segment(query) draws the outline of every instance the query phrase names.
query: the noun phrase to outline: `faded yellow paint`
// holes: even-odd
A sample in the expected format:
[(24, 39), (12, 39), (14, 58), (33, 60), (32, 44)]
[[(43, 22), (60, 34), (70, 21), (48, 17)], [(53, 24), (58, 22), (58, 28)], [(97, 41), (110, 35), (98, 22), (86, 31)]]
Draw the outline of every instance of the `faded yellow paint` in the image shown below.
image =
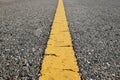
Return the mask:
[(55, 17), (52, 28), (49, 40), (48, 41), (47, 47), (45, 51), (45, 55), (43, 60), (42, 67), (41, 72), (40, 70), (41, 75), (39, 79), (40, 80), (80, 80), (79, 70), (77, 64), (74, 53), (73, 49), (70, 35), (67, 22), (64, 8), (63, 1), (61, 0), (59, 0), (58, 7), (56, 12)]

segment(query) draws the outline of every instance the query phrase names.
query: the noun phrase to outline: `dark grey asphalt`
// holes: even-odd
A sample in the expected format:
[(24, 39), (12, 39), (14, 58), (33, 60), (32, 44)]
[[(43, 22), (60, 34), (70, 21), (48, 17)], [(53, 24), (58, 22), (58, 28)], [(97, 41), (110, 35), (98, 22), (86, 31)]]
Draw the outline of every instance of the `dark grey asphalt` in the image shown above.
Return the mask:
[[(80, 74), (83, 80), (120, 80), (120, 0), (64, 0), (65, 7), (69, 26), (73, 42), (73, 45), (77, 59), (79, 68), (80, 68)], [(57, 4), (57, 0), (0, 0), (0, 80), (36, 80), (40, 76), (39, 72), (43, 55), (45, 49), (49, 34), (56, 8)]]
[(74, 46), (74, 48), (76, 55), (81, 74), (83, 80), (120, 80), (120, 0), (64, 0), (65, 7), (69, 25), (70, 31), (71, 33)]
[(37, 79), (40, 74), (39, 75), (40, 66), (40, 62), (41, 62), (48, 37), (50, 29), (55, 12), (57, 4), (57, 0), (0, 0), (0, 80), (37, 80)]

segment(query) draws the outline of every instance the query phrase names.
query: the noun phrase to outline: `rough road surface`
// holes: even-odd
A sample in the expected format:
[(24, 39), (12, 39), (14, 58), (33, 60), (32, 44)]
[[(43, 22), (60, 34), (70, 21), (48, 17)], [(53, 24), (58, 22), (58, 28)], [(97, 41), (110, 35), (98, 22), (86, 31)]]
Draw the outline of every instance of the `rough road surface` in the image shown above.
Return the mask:
[(42, 59), (47, 40), (49, 35), (50, 29), (52, 23), (56, 8), (57, 4), (57, 0), (0, 0), (0, 80), (37, 80), (38, 76), (40, 75), (39, 72), (41, 64), (40, 63)]
[(66, 12), (72, 37), (77, 59), (81, 74), (83, 80), (120, 80), (120, 0), (64, 0), (65, 8), (66, 8)]
[[(53, 20), (57, 6), (57, 4), (58, 0), (0, 0), (0, 80), (37, 80), (40, 75), (41, 62), (42, 62), (44, 52)], [(81, 78), (84, 80), (120, 80), (120, 0), (63, 0), (65, 6), (69, 27), (73, 42), (73, 46), (75, 51), (75, 53), (80, 71)]]

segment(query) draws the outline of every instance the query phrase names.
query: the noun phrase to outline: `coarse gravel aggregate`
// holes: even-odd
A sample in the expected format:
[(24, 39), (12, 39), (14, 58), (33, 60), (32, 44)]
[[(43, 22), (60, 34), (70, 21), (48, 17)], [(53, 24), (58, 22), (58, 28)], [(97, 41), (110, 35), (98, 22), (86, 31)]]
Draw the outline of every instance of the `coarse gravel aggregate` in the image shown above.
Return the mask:
[(53, 20), (56, 9), (57, 3), (59, 1), (55, 0), (0, 0), (0, 80), (37, 80), (40, 75), (40, 71), (42, 60), (44, 53), (50, 30)]
[(66, 13), (70, 30), (71, 34), (76, 57), (78, 62), (78, 65), (80, 69), (80, 73), (82, 80), (120, 80), (120, 0), (63, 0), (64, 2)]

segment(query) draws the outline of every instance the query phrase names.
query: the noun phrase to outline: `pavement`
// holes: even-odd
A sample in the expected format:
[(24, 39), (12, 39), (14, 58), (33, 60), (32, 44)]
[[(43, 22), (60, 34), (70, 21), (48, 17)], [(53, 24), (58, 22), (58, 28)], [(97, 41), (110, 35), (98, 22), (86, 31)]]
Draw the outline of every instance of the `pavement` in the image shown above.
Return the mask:
[(68, 20), (69, 27), (72, 37), (74, 50), (75, 50), (77, 60), (79, 68), (80, 68), (81, 76), (83, 80), (120, 80), (120, 1), (118, 0), (64, 0), (64, 3)]
[(57, 0), (0, 0), (0, 80), (37, 80), (40, 75), (40, 68), (43, 56), (43, 54), (45, 49), (49, 34), (52, 23), (56, 9), (57, 4)]
[[(0, 80), (37, 80), (40, 75), (41, 77), (40, 71), (42, 62), (44, 55), (45, 50), (54, 18), (58, 2), (58, 0), (0, 0)], [(118, 0), (63, 0), (66, 12), (67, 20), (68, 20), (68, 24), (72, 39), (73, 46), (78, 65), (80, 71), (79, 73), (81, 77), (82, 80), (120, 80), (120, 1)]]

